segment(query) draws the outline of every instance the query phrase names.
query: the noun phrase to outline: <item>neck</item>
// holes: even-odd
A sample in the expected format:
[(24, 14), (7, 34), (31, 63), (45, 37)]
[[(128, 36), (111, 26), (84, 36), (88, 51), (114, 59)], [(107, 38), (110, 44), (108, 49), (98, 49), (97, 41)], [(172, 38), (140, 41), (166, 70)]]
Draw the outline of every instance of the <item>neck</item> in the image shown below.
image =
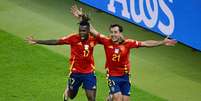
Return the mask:
[(116, 42), (112, 42), (115, 44), (119, 44), (119, 42), (117, 40)]
[(124, 40), (120, 38), (121, 39), (119, 39), (116, 41), (112, 43), (116, 44), (121, 44), (125, 41)]

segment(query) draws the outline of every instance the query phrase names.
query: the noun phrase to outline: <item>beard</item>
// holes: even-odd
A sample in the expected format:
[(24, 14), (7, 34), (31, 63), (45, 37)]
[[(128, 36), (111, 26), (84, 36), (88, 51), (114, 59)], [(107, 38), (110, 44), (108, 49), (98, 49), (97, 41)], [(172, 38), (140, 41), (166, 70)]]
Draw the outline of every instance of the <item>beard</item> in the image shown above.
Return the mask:
[(118, 39), (120, 39), (114, 36), (112, 37), (111, 38), (113, 42), (118, 42)]
[(124, 37), (122, 36), (117, 37), (119, 36), (111, 36), (111, 40), (114, 42), (117, 42), (122, 43), (124, 41)]
[(89, 36), (88, 34), (82, 34), (84, 35), (79, 35), (81, 36), (81, 40), (87, 40)]

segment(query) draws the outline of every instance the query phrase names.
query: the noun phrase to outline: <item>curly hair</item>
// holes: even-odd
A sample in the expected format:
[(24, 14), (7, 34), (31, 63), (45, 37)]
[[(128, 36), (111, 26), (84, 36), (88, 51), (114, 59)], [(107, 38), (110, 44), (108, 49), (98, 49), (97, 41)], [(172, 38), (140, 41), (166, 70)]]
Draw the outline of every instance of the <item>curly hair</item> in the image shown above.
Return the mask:
[(90, 27), (89, 20), (91, 19), (87, 16), (89, 15), (83, 14), (85, 15), (81, 15), (81, 21), (79, 23), (80, 26), (86, 26)]

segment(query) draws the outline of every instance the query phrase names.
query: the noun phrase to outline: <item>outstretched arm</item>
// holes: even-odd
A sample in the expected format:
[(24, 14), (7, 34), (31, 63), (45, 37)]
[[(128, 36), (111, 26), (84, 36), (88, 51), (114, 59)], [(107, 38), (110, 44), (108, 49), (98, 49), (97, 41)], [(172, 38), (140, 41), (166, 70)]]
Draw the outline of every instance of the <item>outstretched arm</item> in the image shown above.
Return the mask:
[(141, 42), (141, 46), (146, 47), (153, 47), (162, 45), (169, 46), (173, 46), (178, 42), (175, 40), (173, 40), (166, 38), (165, 39), (160, 41), (152, 40), (143, 41)]
[[(88, 18), (88, 16), (82, 12), (82, 8), (78, 9), (77, 5), (73, 5), (71, 8), (71, 12), (75, 18), (76, 16), (77, 20), (78, 18), (80, 22), (81, 21), (87, 18)], [(100, 33), (92, 26), (94, 25), (90, 24), (90, 31), (93, 36), (96, 36)]]
[(50, 45), (60, 45), (59, 40), (40, 40), (32, 39), (34, 38), (30, 36), (28, 37), (27, 37), (26, 41), (31, 44), (37, 44)]

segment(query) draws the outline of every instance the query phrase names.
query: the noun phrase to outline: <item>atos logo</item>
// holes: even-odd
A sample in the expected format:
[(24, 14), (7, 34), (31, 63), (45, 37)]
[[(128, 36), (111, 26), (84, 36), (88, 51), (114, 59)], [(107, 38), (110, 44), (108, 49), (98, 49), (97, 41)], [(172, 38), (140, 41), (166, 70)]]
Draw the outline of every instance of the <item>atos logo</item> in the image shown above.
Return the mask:
[[(137, 4), (136, 4), (136, 0), (110, 0), (107, 6), (107, 10), (115, 14), (117, 12), (116, 10), (115, 3), (119, 3), (122, 6), (121, 15), (122, 16), (131, 20), (135, 22), (135, 23), (139, 23), (143, 22), (147, 28), (153, 28), (157, 27), (160, 31), (166, 35), (170, 35), (174, 32), (175, 26), (175, 21), (174, 16), (171, 10), (165, 2), (164, 0), (138, 0)], [(158, 17), (160, 16), (159, 11), (163, 11), (161, 12), (164, 13), (168, 20), (168, 22), (164, 22)], [(173, 4), (173, 0), (169, 0), (168, 2), (172, 4)], [(145, 6), (147, 11), (147, 15), (145, 12)], [(137, 14), (136, 10), (139, 10), (139, 14)], [(152, 2), (153, 6), (152, 8), (151, 4)], [(139, 5), (138, 7), (134, 6), (136, 5)], [(127, 5), (130, 4), (129, 6)], [(146, 6), (145, 5), (146, 3)]]

